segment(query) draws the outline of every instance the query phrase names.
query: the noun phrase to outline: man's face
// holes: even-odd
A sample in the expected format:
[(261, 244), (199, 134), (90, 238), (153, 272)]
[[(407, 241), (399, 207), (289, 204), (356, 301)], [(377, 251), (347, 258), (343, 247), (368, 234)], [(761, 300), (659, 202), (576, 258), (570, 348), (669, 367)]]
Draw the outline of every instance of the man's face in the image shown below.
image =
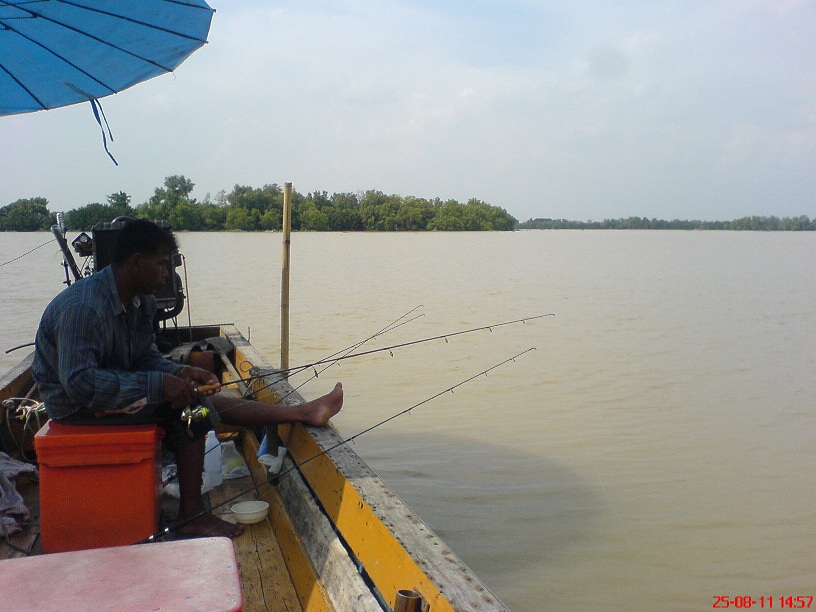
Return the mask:
[(170, 253), (166, 247), (162, 247), (155, 255), (147, 256), (139, 255), (137, 262), (139, 293), (146, 294), (154, 294), (160, 291), (164, 286), (170, 274)]

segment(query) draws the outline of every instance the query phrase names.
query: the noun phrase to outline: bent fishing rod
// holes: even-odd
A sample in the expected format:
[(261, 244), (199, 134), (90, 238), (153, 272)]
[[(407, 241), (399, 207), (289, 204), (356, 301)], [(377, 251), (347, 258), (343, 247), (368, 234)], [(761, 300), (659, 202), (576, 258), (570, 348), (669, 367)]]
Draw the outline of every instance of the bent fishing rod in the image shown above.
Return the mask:
[(537, 350), (535, 347), (531, 347), (457, 383), (407, 408), (397, 412), (373, 425), (347, 438), (343, 439), (327, 448), (275, 475), (268, 480), (248, 488), (212, 507), (208, 510), (187, 518), (174, 525), (133, 544), (142, 544), (160, 540), (197, 519), (215, 510), (231, 503), (241, 497), (258, 490), (265, 485), (279, 483), (281, 479), (300, 469), (305, 465), (339, 448), (347, 445), (362, 436), (406, 414), (410, 414), (414, 410), (448, 393), (452, 393), (457, 389), (482, 376), (487, 376), (490, 372), (503, 366), (530, 352)]

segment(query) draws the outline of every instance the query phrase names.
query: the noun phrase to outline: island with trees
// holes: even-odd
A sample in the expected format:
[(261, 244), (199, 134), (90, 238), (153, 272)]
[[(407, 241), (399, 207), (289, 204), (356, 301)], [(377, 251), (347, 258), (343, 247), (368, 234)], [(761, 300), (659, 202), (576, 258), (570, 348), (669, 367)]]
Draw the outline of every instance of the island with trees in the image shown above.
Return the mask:
[[(473, 199), (463, 204), (454, 200), (426, 199), (410, 196), (387, 195), (380, 191), (371, 190), (361, 193), (339, 193), (315, 192), (304, 195), (292, 190), (292, 230), (299, 231), (513, 231), (519, 221), (501, 208)], [(98, 222), (107, 222), (119, 216), (129, 216), (168, 221), (175, 230), (202, 231), (221, 231), (225, 230), (258, 231), (280, 230), (282, 226), (283, 188), (275, 183), (258, 188), (236, 185), (230, 193), (220, 192), (213, 198), (208, 195), (200, 202), (190, 196), (195, 184), (179, 174), (165, 178), (163, 187), (157, 187), (147, 202), (133, 206), (129, 195), (123, 192), (108, 195), (106, 203), (92, 203), (65, 212), (64, 221), (68, 230), (88, 230)], [(48, 201), (41, 197), (19, 200), (0, 209), (0, 231), (37, 231), (51, 228), (55, 217), (48, 209)]]

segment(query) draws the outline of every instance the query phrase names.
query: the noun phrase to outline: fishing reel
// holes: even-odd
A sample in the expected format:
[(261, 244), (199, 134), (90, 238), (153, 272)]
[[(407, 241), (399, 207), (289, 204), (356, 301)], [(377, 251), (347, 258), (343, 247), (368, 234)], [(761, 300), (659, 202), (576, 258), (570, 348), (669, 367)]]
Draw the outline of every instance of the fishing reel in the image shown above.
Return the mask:
[(199, 404), (194, 406), (189, 406), (183, 409), (180, 416), (181, 421), (187, 423), (187, 435), (192, 437), (192, 432), (191, 427), (192, 423), (202, 421), (210, 416), (210, 409), (206, 406)]

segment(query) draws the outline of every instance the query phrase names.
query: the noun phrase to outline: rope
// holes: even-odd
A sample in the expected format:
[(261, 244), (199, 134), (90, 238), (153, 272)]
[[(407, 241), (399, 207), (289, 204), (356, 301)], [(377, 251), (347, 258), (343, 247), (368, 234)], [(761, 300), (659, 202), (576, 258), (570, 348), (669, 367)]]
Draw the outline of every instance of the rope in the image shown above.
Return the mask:
[(55, 239), (52, 239), (19, 256), (4, 263), (0, 263), (0, 267), (7, 265), (24, 257), (35, 251), (40, 248), (55, 241)]

